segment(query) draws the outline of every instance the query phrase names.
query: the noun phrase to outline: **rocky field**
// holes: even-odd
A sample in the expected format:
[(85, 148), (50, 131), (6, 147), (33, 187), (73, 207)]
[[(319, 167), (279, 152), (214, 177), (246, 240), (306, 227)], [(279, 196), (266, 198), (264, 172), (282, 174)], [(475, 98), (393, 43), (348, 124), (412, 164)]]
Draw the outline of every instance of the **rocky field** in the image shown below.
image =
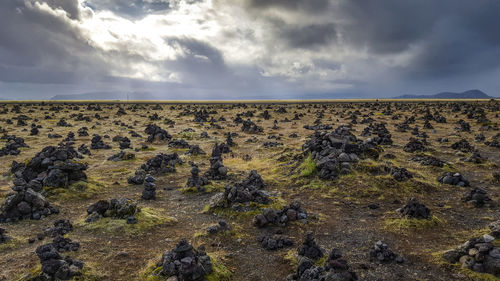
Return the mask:
[(166, 280), (170, 281), (287, 280), (347, 281), (352, 280), (500, 280), (500, 158), (499, 101), (430, 101), (299, 103), (228, 103), (196, 104), (84, 102), (4, 103), (0, 108), (0, 280)]

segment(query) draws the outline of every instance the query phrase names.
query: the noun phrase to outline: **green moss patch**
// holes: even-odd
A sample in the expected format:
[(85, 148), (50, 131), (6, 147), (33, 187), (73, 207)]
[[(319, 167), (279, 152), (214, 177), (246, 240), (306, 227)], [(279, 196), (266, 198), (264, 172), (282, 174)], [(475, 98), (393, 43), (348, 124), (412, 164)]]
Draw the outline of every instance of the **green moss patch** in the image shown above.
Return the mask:
[(384, 220), (384, 225), (383, 229), (390, 232), (399, 233), (405, 232), (411, 230), (421, 230), (428, 229), (434, 227), (443, 223), (443, 221), (436, 216), (432, 216), (432, 218), (428, 219), (403, 218), (389, 218)]
[(81, 199), (90, 199), (102, 192), (102, 190), (106, 188), (106, 186), (94, 180), (88, 180), (88, 182), (82, 181), (77, 182), (72, 184), (66, 188), (60, 188), (44, 187), (44, 189), (47, 193), (49, 197), (51, 197), (56, 200)]
[(135, 224), (127, 224), (125, 219), (119, 219), (107, 217), (102, 218), (95, 222), (90, 223), (86, 223), (84, 219), (77, 223), (78, 226), (90, 231), (97, 231), (116, 234), (138, 235), (156, 226), (173, 224), (178, 221), (174, 218), (170, 217), (163, 214), (162, 210), (147, 207), (140, 210), (135, 216), (138, 222)]

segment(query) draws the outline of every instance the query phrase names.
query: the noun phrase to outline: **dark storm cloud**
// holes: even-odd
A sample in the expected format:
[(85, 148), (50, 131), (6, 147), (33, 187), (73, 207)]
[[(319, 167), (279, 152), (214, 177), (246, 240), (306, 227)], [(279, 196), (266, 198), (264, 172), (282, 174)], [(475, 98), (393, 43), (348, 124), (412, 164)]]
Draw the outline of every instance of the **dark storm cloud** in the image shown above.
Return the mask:
[(279, 28), (277, 33), (280, 38), (285, 40), (291, 48), (309, 48), (319, 46), (323, 46), (329, 44), (331, 41), (336, 39), (336, 29), (335, 25), (331, 23), (325, 24), (313, 24), (293, 27), (284, 25), (280, 28)]
[(356, 0), (344, 0), (339, 8), (339, 14), (346, 16), (347, 23), (343, 26), (343, 37), (355, 48), (368, 47), (369, 51), (375, 55), (379, 54), (386, 55), (395, 54), (407, 51), (414, 47), (420, 48), (408, 67), (409, 74), (416, 74), (422, 77), (440, 75), (449, 75), (487, 70), (500, 66), (500, 33), (497, 28), (500, 24), (500, 1), (492, 0), (477, 1), (459, 0), (446, 0), (442, 1), (424, 0), (419, 1), (399, 0), (374, 0), (370, 1)]
[[(87, 45), (81, 34), (62, 19), (35, 9), (28, 8), (23, 0), (15, 1), (0, 1), (0, 81), (9, 82), (42, 83), (70, 83), (94, 75), (98, 76), (106, 73), (105, 63), (99, 59), (92, 47)], [(51, 5), (57, 5), (56, 1), (51, 1)], [(70, 11), (71, 5), (64, 7)]]

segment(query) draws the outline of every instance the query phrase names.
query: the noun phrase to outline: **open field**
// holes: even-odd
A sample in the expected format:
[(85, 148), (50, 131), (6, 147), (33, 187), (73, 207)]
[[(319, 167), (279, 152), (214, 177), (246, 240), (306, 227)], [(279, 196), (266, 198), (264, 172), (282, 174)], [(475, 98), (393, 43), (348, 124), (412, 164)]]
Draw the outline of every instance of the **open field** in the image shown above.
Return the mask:
[[(75, 280), (171, 280), (156, 267), (164, 252), (175, 248), (183, 237), (196, 247), (204, 246), (215, 270), (207, 280), (283, 280), (297, 271), (297, 251), (308, 231), (313, 231), (316, 243), (328, 254), (337, 247), (359, 280), (498, 280), (499, 273), (480, 273), (443, 259), (442, 254), (474, 237), (490, 233), (489, 225), (499, 221), (500, 179), (500, 136), (499, 126), (500, 102), (493, 100), (339, 100), (281, 101), (198, 101), (194, 103), (177, 101), (134, 101), (124, 102), (102, 101), (9, 101), (0, 103), (0, 133), (23, 139), (26, 146), (18, 148), (19, 153), (0, 154), (0, 203), (4, 206), (1, 212), (8, 213), (6, 205), (15, 181), (20, 179), (42, 179), (40, 193), (61, 212), (33, 220), (35, 208), (21, 221), (0, 223), (10, 240), (0, 244), (0, 280), (46, 280), (32, 278), (41, 274), (40, 260), (35, 252), (37, 247), (51, 242), (54, 238), (41, 234), (58, 219), (69, 219), (74, 228), (64, 236), (80, 244), (79, 250), (61, 253), (82, 261), (85, 265)], [(74, 147), (78, 155), (58, 160), (86, 167), (76, 181), (64, 174), (50, 177), (55, 162), (32, 175), (23, 172), (30, 168), (31, 159), (48, 146)], [(127, 224), (127, 218), (100, 217), (97, 221), (87, 223), (87, 208), (98, 201), (125, 197), (134, 200), (141, 211), (134, 214), (137, 224)], [(145, 171), (155, 177), (156, 200), (143, 199), (143, 185), (128, 181), (144, 163), (161, 153), (177, 154), (182, 163), (161, 163), (158, 169)], [(253, 219), (267, 208), (280, 209), (298, 200), (307, 214), (307, 218), (256, 226)], [(210, 206), (215, 195), (239, 185), (250, 190), (251, 197), (237, 202), (224, 197), (225, 205)], [(398, 212), (413, 196), (429, 209), (428, 218), (415, 218)], [(269, 251), (263, 248), (257, 237), (264, 235), (273, 237), (278, 234), (292, 240), (295, 245)], [(404, 261), (380, 260), (370, 256), (370, 251), (379, 239)], [(217, 174), (206, 174), (208, 183), (186, 186), (193, 171), (189, 161), (196, 163), (203, 178), (207, 170)], [(259, 194), (243, 183), (252, 170), (257, 171), (266, 186), (258, 186)], [(439, 182), (437, 178), (447, 172), (463, 176), (456, 185)], [(486, 191), (488, 200), (468, 200), (462, 198), (476, 188)], [(231, 229), (213, 234), (207, 233), (207, 227), (216, 225), (220, 219), (226, 221)], [(134, 158), (117, 161), (107, 160), (122, 150)], [(214, 146), (223, 143), (231, 151), (212, 156)], [(144, 130), (153, 123), (168, 133), (151, 134)], [(195, 144), (207, 154), (186, 154)], [(6, 137), (0, 141), (0, 149), (17, 140)], [(435, 160), (437, 165), (425, 165), (415, 157)], [(227, 168), (227, 174), (214, 167), (218, 160)], [(13, 161), (25, 165), (15, 173)], [(497, 250), (500, 242), (496, 236), (491, 243)], [(104, 146), (100, 145), (94, 135), (101, 135)], [(315, 262), (321, 266), (326, 256)], [(477, 258), (476, 264), (489, 264)]]

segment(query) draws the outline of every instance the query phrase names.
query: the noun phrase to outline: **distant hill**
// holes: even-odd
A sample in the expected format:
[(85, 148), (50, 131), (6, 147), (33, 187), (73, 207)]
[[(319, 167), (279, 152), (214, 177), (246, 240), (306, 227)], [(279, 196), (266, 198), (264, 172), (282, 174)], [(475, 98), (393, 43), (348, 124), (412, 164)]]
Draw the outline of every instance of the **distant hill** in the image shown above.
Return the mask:
[(155, 97), (149, 93), (145, 92), (130, 92), (114, 91), (109, 92), (92, 92), (80, 94), (64, 95), (56, 95), (50, 98), (53, 100), (127, 100), (127, 95), (129, 100), (143, 100), (154, 99)]
[(449, 92), (442, 92), (437, 94), (431, 95), (404, 95), (395, 97), (395, 98), (400, 99), (485, 99), (494, 98), (479, 90), (469, 90), (461, 93)]

